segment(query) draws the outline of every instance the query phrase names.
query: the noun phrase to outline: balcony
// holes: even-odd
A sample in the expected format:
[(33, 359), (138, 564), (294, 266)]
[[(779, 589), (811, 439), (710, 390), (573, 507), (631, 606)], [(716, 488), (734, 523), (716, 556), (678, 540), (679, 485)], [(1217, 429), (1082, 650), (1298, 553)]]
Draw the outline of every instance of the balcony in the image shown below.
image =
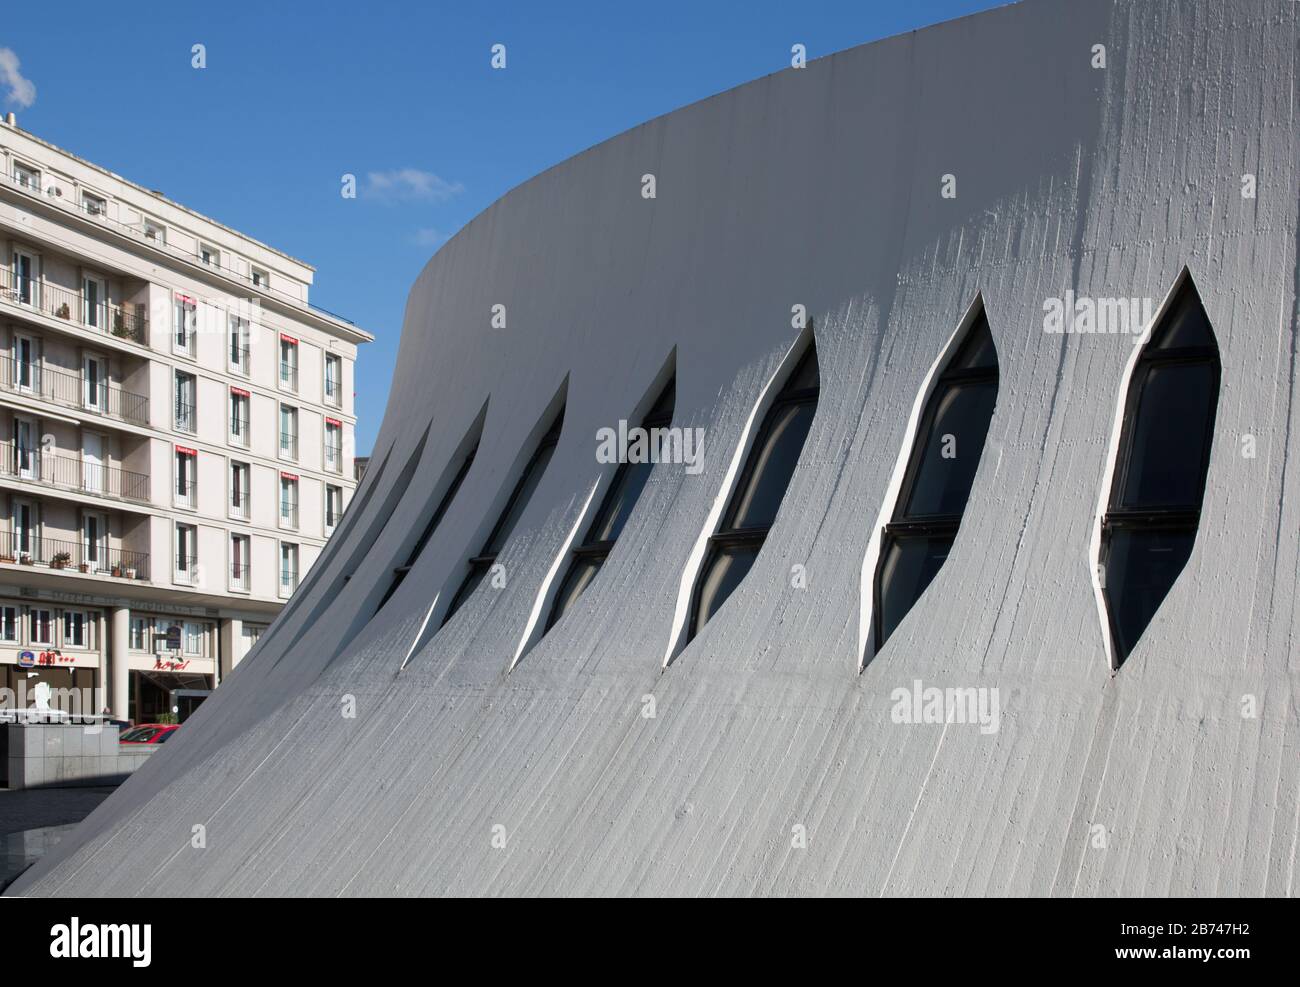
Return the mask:
[(247, 521), (250, 517), (250, 508), (249, 491), (245, 488), (232, 490), (229, 511), (231, 517)]
[(279, 385), (280, 389), (296, 392), (298, 388), (298, 369), (296, 365), (282, 360), (279, 364)]
[(81, 542), (58, 540), (39, 536), (32, 532), (0, 532), (0, 563), (34, 566), (85, 574), (92, 574), (144, 581), (149, 580), (150, 556), (146, 553), (111, 549), (101, 545), (87, 545)]
[(249, 591), (250, 587), (250, 568), (248, 564), (235, 563), (231, 565), (230, 584), (231, 588), (245, 591)]
[(71, 492), (132, 501), (144, 504), (149, 502), (149, 475), (87, 461), (78, 457), (7, 444), (0, 447), (0, 475)]
[(145, 346), (147, 339), (147, 306), (143, 304), (112, 304), (105, 302), (90, 305), (81, 293), (34, 278), (18, 276), (11, 268), (3, 267), (0, 271), (0, 303), (40, 314)]
[(292, 568), (281, 567), (280, 574), (279, 590), (281, 595), (286, 597), (291, 596), (296, 589), (298, 584), (298, 577), (297, 570)]
[(231, 341), (229, 349), (230, 370), (242, 376), (248, 376), (250, 372), (250, 346)]
[(339, 474), (342, 470), (342, 449), (341, 444), (333, 443), (327, 443), (324, 447), (324, 466), (325, 470)]
[(174, 497), (174, 505), (194, 510), (197, 506), (197, 499), (196, 495), (197, 485), (195, 481), (190, 480), (178, 479), (176, 485)]
[(37, 398), (66, 408), (89, 412), (135, 424), (148, 426), (148, 397), (103, 382), (93, 383), (84, 376), (35, 363), (17, 361), (9, 355), (0, 355), (0, 389)]
[(280, 503), (279, 516), (280, 526), (295, 529), (298, 527), (298, 506), (296, 501), (287, 501), (282, 499)]
[(296, 433), (285, 432), (280, 432), (279, 449), (280, 457), (296, 460), (298, 456), (298, 437)]

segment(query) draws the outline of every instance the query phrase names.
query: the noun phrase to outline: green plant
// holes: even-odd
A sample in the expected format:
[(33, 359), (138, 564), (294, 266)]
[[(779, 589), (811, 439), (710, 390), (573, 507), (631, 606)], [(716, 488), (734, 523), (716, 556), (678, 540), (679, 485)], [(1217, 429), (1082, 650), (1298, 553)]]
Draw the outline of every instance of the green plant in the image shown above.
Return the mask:
[(61, 568), (68, 564), (71, 560), (71, 556), (69, 552), (65, 551), (61, 551), (52, 556), (51, 561), (51, 565), (57, 568)]

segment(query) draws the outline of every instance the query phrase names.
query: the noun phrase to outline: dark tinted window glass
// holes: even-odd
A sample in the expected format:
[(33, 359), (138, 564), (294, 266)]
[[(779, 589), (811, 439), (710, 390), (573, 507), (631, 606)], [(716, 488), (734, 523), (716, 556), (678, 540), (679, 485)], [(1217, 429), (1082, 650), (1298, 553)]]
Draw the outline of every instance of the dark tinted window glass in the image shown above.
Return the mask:
[(1199, 503), (1209, 439), (1208, 428), (1216, 404), (1217, 370), (1212, 363), (1203, 362), (1186, 364), (1174, 363), (1153, 366), (1148, 369), (1142, 387), (1137, 417), (1134, 423), (1121, 505), (1126, 507), (1149, 506), (1194, 506)]
[(796, 368), (789, 381), (783, 386), (783, 393), (791, 393), (803, 390), (820, 388), (819, 366), (815, 349), (812, 349)]
[(944, 385), (937, 401), (931, 426), (918, 464), (906, 513), (907, 518), (937, 515), (960, 515), (964, 509), (981, 456), (997, 397), (997, 382), (971, 382)]
[(588, 586), (602, 567), (605, 558), (598, 557), (590, 559), (577, 559), (570, 568), (559, 591), (547, 627), (552, 626), (562, 617)]
[(602, 513), (592, 530), (589, 541), (594, 542), (614, 541), (618, 538), (640, 495), (654, 467), (653, 463), (635, 463), (622, 466), (602, 506)]
[(779, 407), (760, 440), (763, 444), (756, 452), (749, 477), (730, 526), (738, 529), (769, 526), (774, 522), (793, 473), (816, 411), (816, 404), (802, 403)]
[(1194, 290), (1184, 290), (1153, 336), (1151, 345), (1160, 350), (1183, 348), (1217, 347), (1208, 318)]
[(522, 514), (527, 507), (533, 493), (542, 480), (555, 448), (553, 443), (542, 448), (530, 464), (522, 484), (515, 493), (506, 515), (498, 525), (489, 543), (481, 554), (488, 555), (496, 555), (501, 551)]
[(698, 626), (703, 626), (717, 611), (740, 583), (749, 571), (757, 557), (761, 544), (719, 548), (714, 554), (702, 580), (696, 620)]
[(950, 369), (957, 370), (984, 368), (996, 368), (998, 364), (996, 351), (986, 317), (981, 313), (976, 323), (972, 325), (969, 335)]
[(1118, 528), (1111, 533), (1106, 571), (1106, 590), (1119, 651), (1122, 656), (1129, 654), (1170, 589), (1189, 558), (1195, 537), (1195, 530), (1168, 531)]
[(954, 540), (953, 536), (916, 536), (891, 540), (887, 546), (880, 577), (880, 628), (882, 641), (889, 637), (930, 583), (945, 561)]

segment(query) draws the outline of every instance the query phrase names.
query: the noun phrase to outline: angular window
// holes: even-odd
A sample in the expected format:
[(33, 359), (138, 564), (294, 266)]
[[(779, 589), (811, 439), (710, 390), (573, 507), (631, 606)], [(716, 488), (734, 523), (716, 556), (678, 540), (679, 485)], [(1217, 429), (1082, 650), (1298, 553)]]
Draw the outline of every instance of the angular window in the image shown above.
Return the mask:
[[(563, 616), (596, 576), (607, 558), (629, 517), (650, 476), (654, 462), (624, 462), (619, 466), (609, 490), (582, 544), (573, 550), (573, 559), (556, 596), (547, 624), (547, 631)], [(639, 427), (649, 436), (654, 436), (652, 430), (666, 428), (671, 425), (675, 404), (675, 378), (669, 382)]]
[[(459, 465), (451, 483), (439, 501), (433, 513), (413, 545), (403, 565), (396, 567), (393, 571), (393, 579), (377, 606), (375, 612), (379, 611), (394, 594), (418, 560), (425, 547), (454, 499), (473, 463), (478, 449), (478, 440), (476, 437)], [(481, 417), (478, 424), (481, 428)]]
[(540, 483), (556, 447), (564, 419), (564, 408), (561, 407), (552, 426), (542, 438), (515, 486), (503, 512), (481, 552), (469, 560), (470, 571), (453, 598), (442, 621), (444, 626), (489, 573), (513, 529), (526, 508), (533, 493)]
[(751, 569), (777, 516), (817, 409), (820, 385), (819, 369), (815, 345), (811, 345), (774, 401), (763, 422), (717, 532), (710, 539), (692, 601), (688, 639), (692, 639), (725, 602)]
[(874, 627), (875, 652), (879, 651), (942, 567), (956, 537), (984, 447), (998, 392), (998, 360), (987, 319), (981, 308), (953, 358), (940, 375), (927, 402), (893, 516), (884, 531), (875, 582)]
[(1220, 382), (1220, 359), (1215, 337), (1197, 292), (1188, 276), (1139, 356), (1129, 384), (1111, 492), (1103, 521), (1100, 560), (1104, 575), (1102, 591), (1108, 613), (1116, 668), (1126, 660), (1189, 558), (1196, 535), (1207, 474)]

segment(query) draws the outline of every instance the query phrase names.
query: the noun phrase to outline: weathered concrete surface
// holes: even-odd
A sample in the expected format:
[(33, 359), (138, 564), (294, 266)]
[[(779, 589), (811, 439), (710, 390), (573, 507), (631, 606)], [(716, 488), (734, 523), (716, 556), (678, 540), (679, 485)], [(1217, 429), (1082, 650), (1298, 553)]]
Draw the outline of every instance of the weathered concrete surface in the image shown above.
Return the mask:
[[(1293, 894), (1299, 794), (1296, 629), (1300, 499), (1296, 494), (1297, 162), (1297, 3), (1261, 0), (1036, 0), (859, 48), (768, 77), (645, 124), (535, 177), (483, 213), (434, 256), (410, 293), (394, 389), (369, 475), (339, 534), (279, 623), (182, 733), (15, 887), (26, 894), (836, 893), (910, 895)], [(1043, 334), (1043, 299), (1065, 293), (1163, 299), (1186, 265), (1200, 291), (1222, 350), (1223, 380), (1201, 530), (1190, 562), (1127, 664), (1112, 677), (1090, 579), (1090, 542), (1131, 338)], [(982, 293), (1001, 361), (999, 403), (960, 534), (946, 566), (882, 651), (859, 673), (859, 574), (920, 384), (977, 292)], [(749, 579), (671, 666), (663, 668), (681, 576), (759, 394), (791, 343), (790, 307), (800, 302), (816, 315), (822, 402), (781, 515)], [(658, 467), (605, 569), (571, 614), (508, 672), (547, 574), (612, 475), (593, 458), (597, 428), (632, 416), (676, 345), (677, 423), (707, 428), (703, 474)], [(507, 587), (481, 590), (399, 670), (431, 608), (431, 629), (481, 544), (567, 375), (567, 414), (555, 459), (503, 555)], [(923, 684), (1000, 689), (1002, 729), (891, 723), (892, 690)], [(418, 564), (378, 620), (369, 614), (449, 480), (448, 463), (488, 398), (482, 445), (464, 486)], [(508, 329), (489, 328), (492, 304), (508, 306)], [(1258, 198), (1241, 197), (1242, 173), (1258, 175)], [(958, 198), (939, 197), (941, 175), (957, 176)], [(808, 589), (790, 587), (793, 564), (806, 565)], [(640, 197), (644, 173), (657, 176), (657, 199)], [(1106, 45), (1107, 68), (1090, 67), (1092, 45)], [(191, 849), (193, 825), (206, 826), (207, 849)], [(807, 827), (807, 849), (791, 848), (794, 826)], [(1244, 434), (1256, 436), (1256, 458), (1241, 456)]]

